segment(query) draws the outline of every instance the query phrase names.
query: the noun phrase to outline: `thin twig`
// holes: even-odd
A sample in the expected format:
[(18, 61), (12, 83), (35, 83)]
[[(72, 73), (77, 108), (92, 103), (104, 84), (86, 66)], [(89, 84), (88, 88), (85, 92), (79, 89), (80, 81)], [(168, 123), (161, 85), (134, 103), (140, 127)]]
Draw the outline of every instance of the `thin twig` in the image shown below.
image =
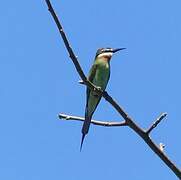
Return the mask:
[(167, 113), (162, 113), (151, 126), (150, 126), (146, 132), (148, 134), (150, 134), (153, 129), (157, 127), (157, 126), (167, 115)]
[(61, 36), (63, 40), (65, 45), (70, 57), (75, 65), (76, 70), (80, 73), (78, 74), (81, 74), (81, 79), (82, 77), (83, 81), (86, 81), (87, 79), (81, 68), (76, 56), (73, 51), (64, 32), (63, 29), (63, 28), (53, 8), (49, 0), (45, 0), (47, 4), (48, 8), (48, 9), (50, 12), (57, 26)]
[(56, 15), (52, 6), (49, 0), (45, 0), (47, 4), (49, 10), (58, 28), (68, 52), (71, 59), (75, 66), (75, 67), (81, 78), (84, 82), (85, 85), (92, 90), (93, 90), (98, 94), (103, 96), (117, 111), (125, 120), (129, 127), (135, 131), (148, 145), (165, 163), (175, 174), (177, 177), (181, 179), (181, 172), (172, 161), (168, 159), (168, 158), (160, 149), (152, 140), (147, 133), (134, 122), (128, 115), (116, 102), (106, 91), (103, 92), (87, 80), (87, 79), (79, 63), (77, 58), (73, 52), (73, 51), (67, 39), (59, 20)]
[(69, 54), (69, 56), (73, 62), (77, 71), (79, 74), (85, 85), (87, 85), (90, 89), (95, 91), (98, 95), (102, 95), (102, 91), (89, 81), (88, 82), (87, 78), (84, 73), (78, 61), (78, 59), (76, 55), (74, 53), (69, 43), (62, 26), (59, 19), (58, 18), (49, 0), (45, 0), (47, 4), (48, 8), (48, 9), (50, 12), (56, 24), (62, 38), (64, 42), (66, 48)]
[[(117, 127), (120, 126), (127, 126), (127, 123), (125, 121), (119, 122), (103, 121), (91, 120), (91, 123), (95, 125), (110, 127), (117, 126)], [(73, 116), (64, 114), (60, 114), (58, 115), (60, 119), (68, 120), (72, 120), (83, 121), (85, 120), (85, 118), (77, 116)]]

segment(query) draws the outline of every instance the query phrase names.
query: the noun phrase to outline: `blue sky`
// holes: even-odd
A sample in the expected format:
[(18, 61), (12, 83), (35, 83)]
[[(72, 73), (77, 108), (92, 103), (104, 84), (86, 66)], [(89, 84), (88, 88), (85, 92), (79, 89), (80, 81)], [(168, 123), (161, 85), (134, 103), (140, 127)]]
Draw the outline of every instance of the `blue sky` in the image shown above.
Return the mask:
[[(79, 151), (82, 123), (72, 121), (68, 122), (59, 120), (57, 116), (59, 112), (80, 116), (84, 116), (85, 96), (85, 88), (77, 83), (79, 77), (68, 55), (54, 23), (43, 0), (39, 1), (7, 1), (1, 1), (0, 19), (1, 23), (0, 34), (1, 49), (0, 54), (0, 99), (1, 115), (0, 138), (1, 145), (0, 152), (0, 179), (7, 180), (34, 180), (65, 179), (69, 180), (116, 179), (130, 179), (139, 180), (166, 179), (173, 180), (177, 178), (134, 132), (126, 127), (118, 128), (108, 128), (92, 126), (86, 139), (81, 154)], [(98, 47), (126, 47), (126, 50), (116, 54), (112, 59), (111, 66), (111, 76), (107, 90), (142, 128), (147, 128), (161, 112), (167, 112), (168, 116), (154, 131), (151, 136), (158, 145), (161, 141), (166, 145), (165, 153), (181, 168), (180, 118), (181, 90), (180, 76), (181, 58), (180, 52), (181, 40), (180, 8), (181, 2), (177, 0), (146, 1), (142, 0), (85, 1), (51, 0), (61, 20), (73, 48), (78, 56), (83, 69), (87, 75)], [(94, 115), (94, 119), (119, 121), (121, 119), (117, 112), (103, 99)]]

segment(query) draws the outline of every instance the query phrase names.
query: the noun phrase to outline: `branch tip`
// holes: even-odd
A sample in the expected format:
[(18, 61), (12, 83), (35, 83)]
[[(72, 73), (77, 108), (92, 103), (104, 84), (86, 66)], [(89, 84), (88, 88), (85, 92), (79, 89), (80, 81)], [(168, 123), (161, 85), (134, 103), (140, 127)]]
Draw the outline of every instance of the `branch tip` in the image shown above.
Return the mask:
[(85, 85), (84, 81), (83, 80), (79, 80), (78, 83), (81, 84)]
[(157, 126), (167, 115), (166, 111), (165, 113), (163, 113), (157, 118), (155, 122), (153, 122), (153, 123), (148, 129), (146, 132), (147, 135), (149, 135), (153, 129), (157, 127)]

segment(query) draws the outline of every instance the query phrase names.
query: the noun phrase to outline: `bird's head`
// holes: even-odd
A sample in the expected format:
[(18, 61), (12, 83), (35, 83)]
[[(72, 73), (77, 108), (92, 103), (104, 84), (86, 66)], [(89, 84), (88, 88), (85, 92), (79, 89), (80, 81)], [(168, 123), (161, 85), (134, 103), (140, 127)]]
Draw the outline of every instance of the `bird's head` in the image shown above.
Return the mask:
[(104, 58), (110, 60), (113, 54), (121, 50), (125, 49), (127, 48), (115, 48), (117, 49), (109, 48), (101, 48), (99, 49), (98, 49), (96, 54), (96, 58)]

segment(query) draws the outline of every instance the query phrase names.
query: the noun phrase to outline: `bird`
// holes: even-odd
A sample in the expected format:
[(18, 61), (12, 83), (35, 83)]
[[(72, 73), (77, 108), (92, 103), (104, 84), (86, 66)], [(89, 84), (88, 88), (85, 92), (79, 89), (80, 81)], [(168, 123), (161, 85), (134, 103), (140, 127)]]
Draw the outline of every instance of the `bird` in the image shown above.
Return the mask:
[[(115, 48), (117, 49), (109, 48), (101, 48), (97, 50), (93, 65), (92, 66), (89, 72), (88, 77), (87, 79), (97, 87), (104, 91), (105, 90), (109, 80), (110, 76), (110, 61), (113, 54), (121, 50), (125, 49), (127, 48)], [(95, 111), (102, 97), (87, 87), (86, 92), (86, 100), (85, 115), (85, 119), (82, 128), (82, 137), (80, 147), (80, 151), (82, 150), (82, 146), (84, 141), (84, 139), (89, 130), (90, 125), (93, 114)]]

